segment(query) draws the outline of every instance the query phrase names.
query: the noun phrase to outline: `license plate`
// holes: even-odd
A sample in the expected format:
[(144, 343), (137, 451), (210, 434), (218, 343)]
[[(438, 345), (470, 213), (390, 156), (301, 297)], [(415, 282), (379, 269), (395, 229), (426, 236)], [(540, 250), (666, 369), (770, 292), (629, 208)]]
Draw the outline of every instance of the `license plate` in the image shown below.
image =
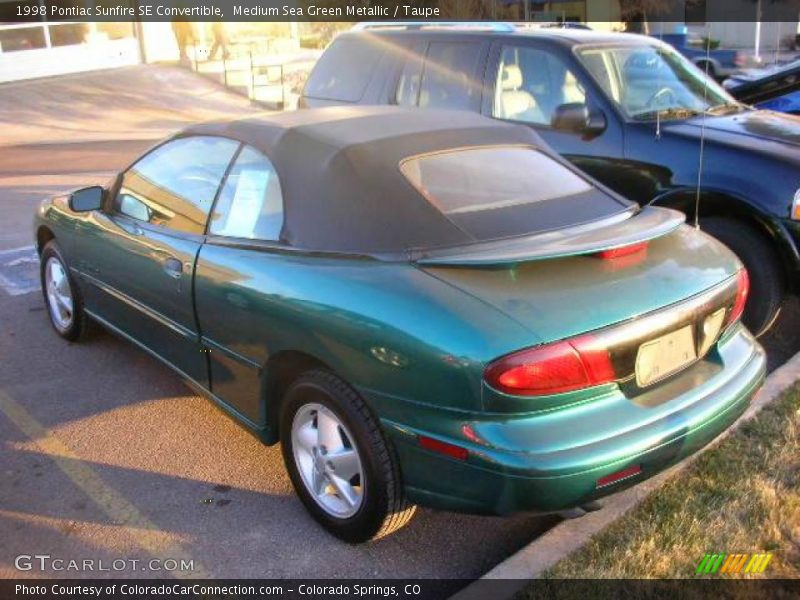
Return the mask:
[(645, 387), (673, 374), (697, 359), (693, 327), (690, 325), (641, 345), (638, 352), (636, 362), (636, 382), (641, 387)]

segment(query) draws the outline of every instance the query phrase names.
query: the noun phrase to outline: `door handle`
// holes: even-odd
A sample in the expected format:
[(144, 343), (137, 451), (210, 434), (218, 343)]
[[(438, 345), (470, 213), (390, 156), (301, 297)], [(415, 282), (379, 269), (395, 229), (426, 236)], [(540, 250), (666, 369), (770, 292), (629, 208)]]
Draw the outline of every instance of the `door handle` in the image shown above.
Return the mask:
[(172, 257), (170, 257), (164, 260), (163, 267), (165, 272), (170, 276), (177, 279), (181, 277), (183, 269), (183, 265), (181, 261)]

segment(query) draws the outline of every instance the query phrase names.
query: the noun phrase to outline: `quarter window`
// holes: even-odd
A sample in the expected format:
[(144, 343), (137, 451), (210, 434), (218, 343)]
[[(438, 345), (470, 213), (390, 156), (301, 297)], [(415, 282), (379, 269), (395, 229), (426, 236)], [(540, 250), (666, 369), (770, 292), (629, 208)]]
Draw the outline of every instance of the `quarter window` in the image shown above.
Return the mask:
[(534, 47), (512, 46), (504, 46), (500, 58), (495, 89), (493, 116), (522, 122), (550, 126), (556, 107), (568, 103), (586, 103), (584, 90), (566, 64), (557, 56)]
[(202, 234), (214, 199), (224, 174), (239, 144), (229, 139), (204, 136), (177, 139), (165, 144), (145, 156), (124, 174), (120, 190), (115, 199), (114, 207), (117, 212), (135, 219), (167, 227), (185, 233)]
[(212, 216), (209, 229), (211, 234), (233, 237), (274, 241), (279, 240), (283, 222), (283, 203), (281, 189), (277, 173), (271, 163), (264, 155), (249, 147), (244, 147), (236, 160), (227, 177)]
[(385, 51), (366, 40), (345, 38), (336, 41), (323, 53), (309, 77), (304, 90), (304, 95), (313, 98), (347, 102), (356, 102), (362, 98), (376, 66)]

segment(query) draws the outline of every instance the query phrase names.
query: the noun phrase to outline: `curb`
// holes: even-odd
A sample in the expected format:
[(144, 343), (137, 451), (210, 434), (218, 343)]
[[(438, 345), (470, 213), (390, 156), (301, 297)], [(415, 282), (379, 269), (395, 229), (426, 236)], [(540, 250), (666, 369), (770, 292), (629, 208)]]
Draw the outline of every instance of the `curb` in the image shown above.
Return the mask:
[[(683, 470), (708, 449), (712, 448), (746, 422), (752, 419), (766, 406), (772, 402), (788, 388), (800, 379), (800, 352), (767, 377), (764, 384), (754, 397), (748, 409), (732, 426), (700, 451), (660, 474), (629, 489), (610, 496), (604, 499), (604, 508), (576, 519), (562, 521), (551, 529), (489, 571), (464, 589), (452, 596), (452, 600), (476, 600), (485, 598), (487, 593), (494, 597), (509, 597), (525, 587), (529, 580), (538, 578), (543, 572), (585, 545), (593, 535), (598, 533), (633, 509), (675, 475)], [(495, 580), (504, 580), (499, 589)]]

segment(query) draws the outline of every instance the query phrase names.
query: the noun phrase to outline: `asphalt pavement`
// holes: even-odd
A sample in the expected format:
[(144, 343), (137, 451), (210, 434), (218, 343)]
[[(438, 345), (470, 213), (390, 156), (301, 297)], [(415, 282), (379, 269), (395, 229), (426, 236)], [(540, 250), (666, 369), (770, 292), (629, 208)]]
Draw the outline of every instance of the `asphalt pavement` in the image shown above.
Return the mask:
[[(350, 547), (327, 534), (308, 516), (291, 488), (278, 447), (265, 447), (208, 402), (190, 392), (176, 375), (140, 350), (97, 328), (87, 343), (67, 344), (51, 330), (37, 284), (30, 221), (39, 199), (78, 186), (101, 183), (162, 136), (192, 121), (253, 112), (247, 101), (180, 70), (157, 67), (135, 68), (0, 87), (0, 130), (11, 133), (0, 140), (0, 541), (0, 577), (112, 577), (206, 576), (233, 578), (278, 577), (371, 577), (476, 578), (552, 526), (557, 518), (522, 515), (512, 518), (478, 517), (421, 509), (409, 526), (384, 540)], [(800, 349), (800, 306), (793, 300), (765, 342), (773, 369)], [(44, 570), (17, 571), (15, 557), (40, 554), (66, 560)], [(93, 560), (93, 570), (69, 570), (69, 560)], [(151, 559), (176, 559), (179, 569), (171, 563), (148, 564)], [(98, 571), (100, 559), (120, 570)]]
[[(370, 577), (476, 578), (550, 527), (557, 519), (523, 515), (508, 519), (468, 516), (422, 509), (407, 528), (385, 539), (360, 546), (346, 545), (324, 532), (307, 514), (292, 490), (278, 447), (265, 447), (206, 400), (193, 394), (176, 375), (142, 351), (97, 328), (87, 343), (67, 344), (51, 330), (37, 283), (30, 222), (39, 199), (73, 187), (102, 182), (160, 137), (192, 121), (252, 112), (247, 101), (176, 69), (137, 67), (130, 69), (0, 87), (0, 130), (12, 133), (0, 140), (0, 541), (0, 577), (162, 577)], [(16, 556), (49, 554), (45, 571), (15, 569)], [(70, 570), (69, 560), (94, 560), (92, 570)]]

